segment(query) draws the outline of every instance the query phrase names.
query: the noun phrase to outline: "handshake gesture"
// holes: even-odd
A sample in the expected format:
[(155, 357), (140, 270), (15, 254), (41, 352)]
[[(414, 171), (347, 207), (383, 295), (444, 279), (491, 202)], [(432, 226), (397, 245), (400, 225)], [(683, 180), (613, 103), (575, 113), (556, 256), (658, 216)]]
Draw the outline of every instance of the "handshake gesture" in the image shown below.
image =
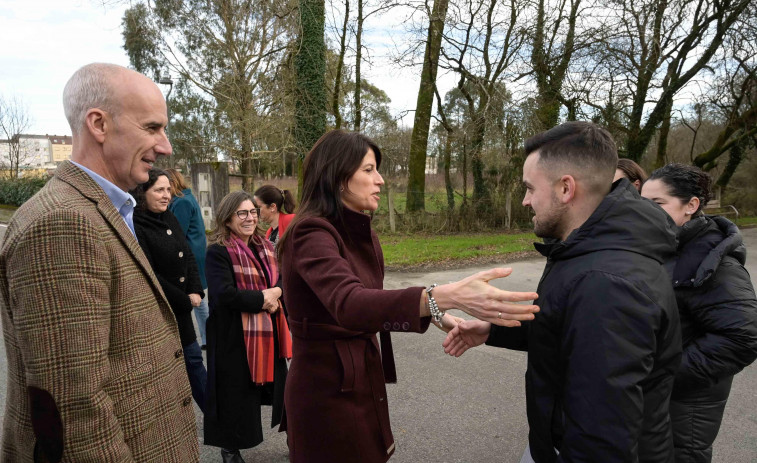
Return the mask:
[(539, 296), (534, 292), (514, 292), (501, 290), (488, 283), (492, 280), (509, 276), (512, 272), (512, 268), (496, 268), (475, 274), (457, 282), (439, 286), (433, 290), (433, 295), (439, 307), (444, 310), (455, 309), (464, 311), (479, 320), (467, 320), (447, 314), (443, 317), (439, 327), (449, 333), (443, 344), (446, 353), (459, 357), (468, 349), (484, 343), (488, 337), (492, 324), (508, 327), (519, 327), (522, 321), (532, 320), (539, 309), (536, 305), (520, 304), (519, 302), (532, 301)]

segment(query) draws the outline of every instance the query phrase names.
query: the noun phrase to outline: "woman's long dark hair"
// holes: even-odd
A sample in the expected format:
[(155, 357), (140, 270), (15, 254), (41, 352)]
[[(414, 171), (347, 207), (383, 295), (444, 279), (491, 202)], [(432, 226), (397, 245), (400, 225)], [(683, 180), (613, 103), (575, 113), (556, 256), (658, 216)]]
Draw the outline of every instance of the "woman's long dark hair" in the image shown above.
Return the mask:
[(347, 182), (358, 169), (370, 148), (375, 154), (377, 170), (381, 162), (381, 152), (377, 145), (369, 138), (359, 133), (340, 130), (333, 130), (323, 135), (315, 144), (304, 160), (303, 167), (303, 175), (302, 198), (295, 218), (277, 244), (278, 253), (282, 253), (290, 231), (294, 229), (298, 222), (309, 217), (323, 217), (334, 223), (343, 223), (343, 206), (340, 190), (347, 187)]
[(136, 207), (140, 209), (146, 210), (146, 203), (145, 194), (156, 182), (160, 176), (166, 176), (169, 180), (170, 184), (170, 178), (166, 172), (157, 168), (152, 168), (148, 173), (148, 180), (134, 188), (130, 192), (136, 201)]

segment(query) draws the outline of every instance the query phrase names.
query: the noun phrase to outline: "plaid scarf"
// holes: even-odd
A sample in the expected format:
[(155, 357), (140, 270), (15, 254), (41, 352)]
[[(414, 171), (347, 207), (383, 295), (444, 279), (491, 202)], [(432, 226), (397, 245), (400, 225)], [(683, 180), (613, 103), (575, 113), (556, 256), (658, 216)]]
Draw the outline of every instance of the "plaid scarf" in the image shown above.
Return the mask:
[[(246, 245), (241, 239), (232, 233), (226, 247), (231, 259), (237, 287), (240, 290), (263, 290), (276, 285), (278, 278), (278, 267), (271, 242), (255, 235), (251, 239), (250, 246)], [(257, 313), (242, 312), (243, 337), (246, 349), (248, 364), (252, 380), (256, 385), (274, 381), (274, 341), (272, 315), (265, 311)], [(275, 318), (279, 344), (279, 357), (284, 358), (292, 358), (292, 343), (287, 322), (281, 309), (281, 304), (279, 300), (279, 309), (273, 316)], [(259, 259), (255, 257), (254, 252), (258, 252)], [(266, 279), (268, 275), (269, 286)]]

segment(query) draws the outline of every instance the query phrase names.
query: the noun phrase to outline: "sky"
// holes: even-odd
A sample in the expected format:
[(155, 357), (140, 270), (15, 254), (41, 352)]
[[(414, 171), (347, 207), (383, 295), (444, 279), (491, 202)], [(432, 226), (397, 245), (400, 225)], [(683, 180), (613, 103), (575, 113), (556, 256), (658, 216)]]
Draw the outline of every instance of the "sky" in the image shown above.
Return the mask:
[[(27, 107), (32, 124), (27, 133), (38, 134), (70, 135), (70, 129), (64, 116), (61, 98), (63, 89), (68, 79), (79, 67), (92, 62), (107, 62), (127, 66), (129, 62), (122, 45), (120, 21), (126, 6), (114, 1), (92, 0), (0, 0), (0, 94), (7, 98), (18, 97)], [(396, 115), (404, 114), (403, 125), (412, 125), (413, 112), (407, 112), (415, 107), (420, 72), (414, 68), (404, 69), (389, 63), (388, 58), (394, 43), (398, 42), (402, 27), (397, 19), (393, 27), (385, 28), (387, 17), (376, 19), (376, 24), (384, 23), (380, 30), (368, 24), (366, 32), (372, 48), (368, 57), (370, 61), (363, 64), (364, 77), (387, 93), (392, 100), (391, 109)]]
[(121, 47), (120, 24), (123, 6), (104, 6), (96, 0), (0, 0), (0, 93), (7, 98), (19, 97), (27, 107), (32, 123), (28, 132), (33, 134), (70, 135), (71, 131), (65, 118), (61, 99), (63, 89), (70, 76), (81, 66), (91, 62), (108, 62), (128, 66), (128, 58)]

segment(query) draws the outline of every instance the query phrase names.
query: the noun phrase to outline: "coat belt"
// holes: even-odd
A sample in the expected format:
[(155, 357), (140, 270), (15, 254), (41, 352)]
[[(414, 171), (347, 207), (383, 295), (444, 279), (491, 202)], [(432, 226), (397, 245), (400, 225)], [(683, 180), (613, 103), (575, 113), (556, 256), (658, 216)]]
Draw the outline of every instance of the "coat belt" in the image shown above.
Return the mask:
[[(383, 440), (387, 449), (387, 454), (391, 454), (394, 449), (394, 443), (389, 422), (388, 407), (385, 401), (386, 397), (376, 395), (376, 391), (383, 391), (382, 382), (395, 383), (397, 379), (390, 332), (380, 332), (380, 349), (374, 333), (370, 333), (348, 330), (337, 325), (310, 323), (306, 317), (301, 322), (289, 318), (289, 326), (293, 337), (305, 340), (322, 341), (333, 341), (343, 367), (344, 374), (340, 392), (350, 392), (354, 390), (355, 374), (355, 366), (362, 367), (365, 371), (369, 382), (374, 393), (374, 402), (380, 424)], [(381, 363), (383, 375), (377, 369), (370, 366)]]

